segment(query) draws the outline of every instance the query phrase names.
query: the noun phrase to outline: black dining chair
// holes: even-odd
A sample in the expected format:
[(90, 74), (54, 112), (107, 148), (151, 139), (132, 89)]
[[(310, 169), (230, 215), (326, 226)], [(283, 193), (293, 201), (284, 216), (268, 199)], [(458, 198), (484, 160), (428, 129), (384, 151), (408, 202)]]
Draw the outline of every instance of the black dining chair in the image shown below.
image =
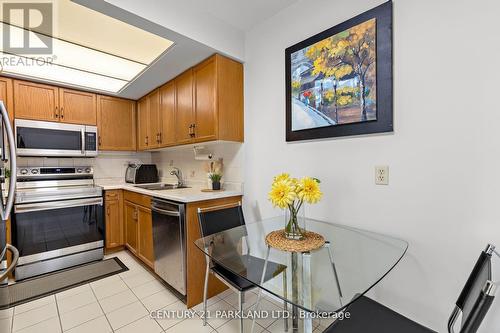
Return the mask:
[[(496, 253), (494, 245), (488, 245), (487, 249), (482, 252), (473, 269), (458, 299), (454, 310), (448, 322), (448, 333), (475, 333), (478, 329), (494, 299), (495, 285), (491, 280), (491, 262), (492, 254)], [(361, 296), (358, 300), (354, 301), (346, 310), (350, 313), (350, 318), (336, 321), (324, 331), (327, 333), (432, 333), (436, 332), (409, 319), (381, 304), (365, 296)], [(459, 330), (455, 332), (455, 327), (461, 312), (462, 320)]]
[[(246, 276), (247, 279), (242, 278), (237, 274), (231, 270), (227, 269), (206, 255), (206, 270), (204, 283), (203, 304), (203, 310), (206, 315), (207, 308), (207, 298), (209, 274), (212, 274), (221, 281), (238, 294), (238, 309), (243, 313), (244, 293), (255, 288), (255, 285), (249, 281), (261, 281), (261, 277), (265, 264), (265, 260), (248, 254), (242, 255), (240, 240), (245, 239), (246, 252), (250, 254), (250, 248), (241, 203), (239, 203), (198, 209), (198, 213), (201, 236), (204, 238), (237, 227), (241, 227), (223, 239), (209, 240), (204, 244), (205, 248), (205, 253), (209, 253), (216, 249), (219, 253), (218, 257), (224, 257), (224, 260), (228, 262), (233, 269)], [(286, 266), (268, 260), (264, 281), (268, 281), (278, 275), (282, 273), (285, 291), (286, 289)], [(240, 333), (243, 333), (243, 317), (240, 318)], [(207, 319), (205, 314), (203, 324), (206, 325)], [(285, 316), (285, 327), (287, 327), (287, 320)], [(217, 246), (212, 248), (214, 241)], [(286, 302), (283, 303), (286, 311)]]

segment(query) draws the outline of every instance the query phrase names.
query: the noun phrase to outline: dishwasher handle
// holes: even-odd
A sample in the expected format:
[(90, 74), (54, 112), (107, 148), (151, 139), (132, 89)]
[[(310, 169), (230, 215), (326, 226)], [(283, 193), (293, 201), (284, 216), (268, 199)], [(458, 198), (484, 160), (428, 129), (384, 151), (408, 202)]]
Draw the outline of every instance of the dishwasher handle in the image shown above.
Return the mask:
[(158, 208), (159, 207), (152, 206), (151, 209), (156, 212), (165, 215), (178, 217), (180, 216), (180, 212), (178, 211), (166, 210)]

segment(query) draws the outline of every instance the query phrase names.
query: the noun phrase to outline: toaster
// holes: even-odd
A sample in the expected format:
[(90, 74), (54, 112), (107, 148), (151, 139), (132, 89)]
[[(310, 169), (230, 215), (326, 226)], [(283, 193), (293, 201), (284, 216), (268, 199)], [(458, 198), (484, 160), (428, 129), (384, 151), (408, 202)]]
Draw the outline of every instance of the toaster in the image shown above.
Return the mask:
[(129, 164), (126, 170), (125, 181), (128, 183), (140, 184), (145, 183), (155, 183), (159, 180), (157, 168), (155, 164)]

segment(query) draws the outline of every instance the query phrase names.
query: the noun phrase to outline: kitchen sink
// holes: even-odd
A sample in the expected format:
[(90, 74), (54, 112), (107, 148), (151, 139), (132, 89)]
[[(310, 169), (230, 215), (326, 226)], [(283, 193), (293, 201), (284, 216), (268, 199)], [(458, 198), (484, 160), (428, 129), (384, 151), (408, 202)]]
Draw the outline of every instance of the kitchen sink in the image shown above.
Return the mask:
[(187, 186), (175, 184), (161, 183), (159, 184), (152, 184), (138, 185), (134, 185), (134, 187), (150, 190), (168, 190), (175, 189), (190, 188)]

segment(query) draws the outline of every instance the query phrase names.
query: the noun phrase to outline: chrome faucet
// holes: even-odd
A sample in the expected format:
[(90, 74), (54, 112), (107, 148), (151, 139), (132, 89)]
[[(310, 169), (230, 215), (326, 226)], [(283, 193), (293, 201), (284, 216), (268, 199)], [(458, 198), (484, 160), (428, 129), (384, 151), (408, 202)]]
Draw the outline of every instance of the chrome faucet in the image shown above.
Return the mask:
[(181, 170), (179, 168), (175, 167), (173, 167), (171, 173), (170, 171), (170, 175), (174, 175), (176, 176), (178, 180), (178, 184), (177, 184), (179, 187), (184, 185), (182, 174)]

